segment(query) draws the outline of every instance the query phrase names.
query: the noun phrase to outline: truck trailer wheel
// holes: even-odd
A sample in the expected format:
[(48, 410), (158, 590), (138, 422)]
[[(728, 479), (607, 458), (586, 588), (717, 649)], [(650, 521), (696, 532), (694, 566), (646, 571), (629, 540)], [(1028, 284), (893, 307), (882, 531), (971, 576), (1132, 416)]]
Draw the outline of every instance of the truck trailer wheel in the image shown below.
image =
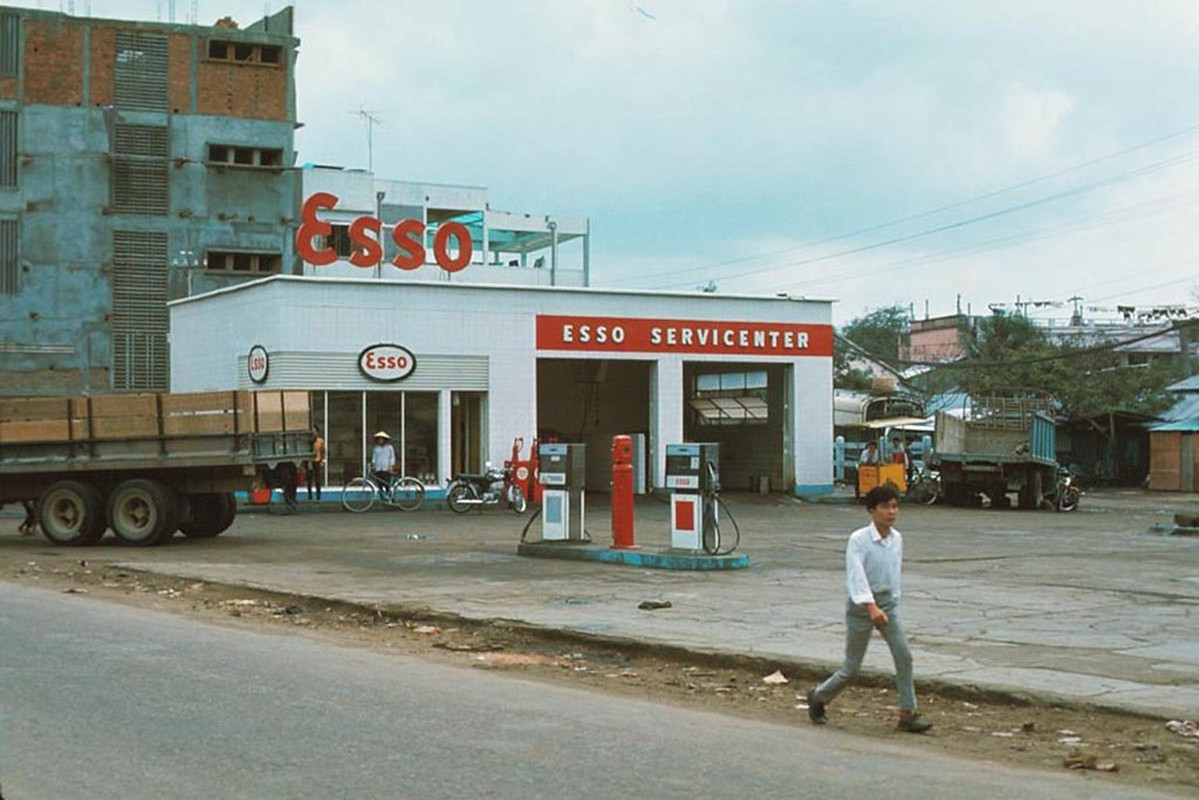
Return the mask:
[(190, 496), (190, 516), (180, 524), (179, 529), (187, 538), (213, 538), (228, 529), (236, 516), (236, 502), (231, 494), (199, 494)]
[(56, 545), (77, 546), (91, 545), (101, 539), (106, 529), (103, 498), (95, 487), (78, 481), (67, 480), (54, 483), (42, 493), (37, 504), (41, 530), (46, 539)]
[(110, 495), (107, 508), (109, 525), (123, 543), (135, 546), (150, 546), (159, 544), (170, 538), (178, 527), (178, 505), (172, 491), (156, 481), (141, 479), (131, 479), (119, 484)]

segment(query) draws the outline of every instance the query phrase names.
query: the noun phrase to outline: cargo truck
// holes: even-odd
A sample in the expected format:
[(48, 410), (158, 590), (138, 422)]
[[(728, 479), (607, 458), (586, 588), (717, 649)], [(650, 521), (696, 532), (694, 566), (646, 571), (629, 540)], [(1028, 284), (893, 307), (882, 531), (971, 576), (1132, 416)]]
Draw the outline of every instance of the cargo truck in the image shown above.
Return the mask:
[(63, 397), (0, 398), (0, 503), (33, 502), (45, 538), (58, 545), (92, 545), (101, 539), (109, 528), (125, 544), (145, 546), (163, 543), (180, 530), (186, 537), (214, 537), (230, 527), (237, 512), (233, 492), (249, 490), (260, 473), (290, 474), (312, 456), (310, 403), (306, 392), (261, 392), (231, 391), (189, 394), (148, 393)]
[(945, 501), (953, 505), (975, 505), (985, 494), (994, 508), (1010, 506), (1009, 493), (1016, 493), (1020, 508), (1037, 509), (1045, 499), (1060, 496), (1059, 473), (1055, 450), (1055, 427), (1049, 399), (1033, 397), (987, 397), (973, 399), (968, 410), (961, 416), (943, 411), (936, 413), (934, 451), (929, 461), (932, 468), (939, 471), (941, 487)]

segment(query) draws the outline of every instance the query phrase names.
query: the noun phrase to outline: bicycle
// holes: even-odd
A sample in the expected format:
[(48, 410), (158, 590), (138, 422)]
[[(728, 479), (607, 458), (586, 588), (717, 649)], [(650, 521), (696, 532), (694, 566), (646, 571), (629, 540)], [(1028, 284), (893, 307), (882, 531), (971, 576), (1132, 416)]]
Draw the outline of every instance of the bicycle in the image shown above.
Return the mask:
[(405, 511), (414, 511), (420, 508), (424, 501), (426, 490), (422, 482), (411, 476), (394, 477), (385, 484), (374, 475), (351, 478), (342, 488), (341, 501), (343, 508), (354, 513), (362, 513), (371, 509), (377, 503), (393, 506)]

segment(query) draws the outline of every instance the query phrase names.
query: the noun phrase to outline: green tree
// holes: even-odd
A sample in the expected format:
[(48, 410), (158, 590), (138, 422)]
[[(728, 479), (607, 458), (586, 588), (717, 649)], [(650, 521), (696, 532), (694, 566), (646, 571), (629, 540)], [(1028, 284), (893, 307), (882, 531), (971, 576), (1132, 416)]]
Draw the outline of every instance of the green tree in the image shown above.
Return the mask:
[(958, 383), (963, 390), (974, 395), (1035, 391), (1053, 396), (1060, 403), (1062, 415), (1072, 418), (1087, 417), (1117, 411), (1154, 415), (1165, 409), (1170, 401), (1164, 388), (1178, 377), (1177, 359), (1159, 359), (1152, 364), (1132, 367), (1124, 364), (1124, 354), (1111, 347), (1096, 348), (1083, 341), (1054, 344), (1049, 342), (1042, 329), (1023, 317), (997, 314), (980, 322), (972, 337), (970, 358), (960, 366)]
[(861, 355), (853, 346), (845, 343), (846, 338), (872, 358), (893, 365), (898, 361), (900, 337), (909, 329), (909, 317), (907, 309), (897, 305), (878, 309), (855, 319), (843, 326), (834, 342), (834, 384), (837, 388), (867, 390), (871, 388), (871, 377), (868, 373), (853, 366), (853, 361)]

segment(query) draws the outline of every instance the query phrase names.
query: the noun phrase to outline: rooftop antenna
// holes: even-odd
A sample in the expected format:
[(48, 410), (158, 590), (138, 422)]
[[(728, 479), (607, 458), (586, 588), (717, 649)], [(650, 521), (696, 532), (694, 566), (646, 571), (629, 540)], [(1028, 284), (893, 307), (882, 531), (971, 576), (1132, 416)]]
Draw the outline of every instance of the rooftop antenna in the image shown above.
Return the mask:
[(359, 119), (366, 123), (368, 136), (368, 171), (373, 173), (373, 127), (377, 124), (383, 124), (378, 111), (367, 110), (361, 106), (358, 110), (349, 112), (359, 117)]

